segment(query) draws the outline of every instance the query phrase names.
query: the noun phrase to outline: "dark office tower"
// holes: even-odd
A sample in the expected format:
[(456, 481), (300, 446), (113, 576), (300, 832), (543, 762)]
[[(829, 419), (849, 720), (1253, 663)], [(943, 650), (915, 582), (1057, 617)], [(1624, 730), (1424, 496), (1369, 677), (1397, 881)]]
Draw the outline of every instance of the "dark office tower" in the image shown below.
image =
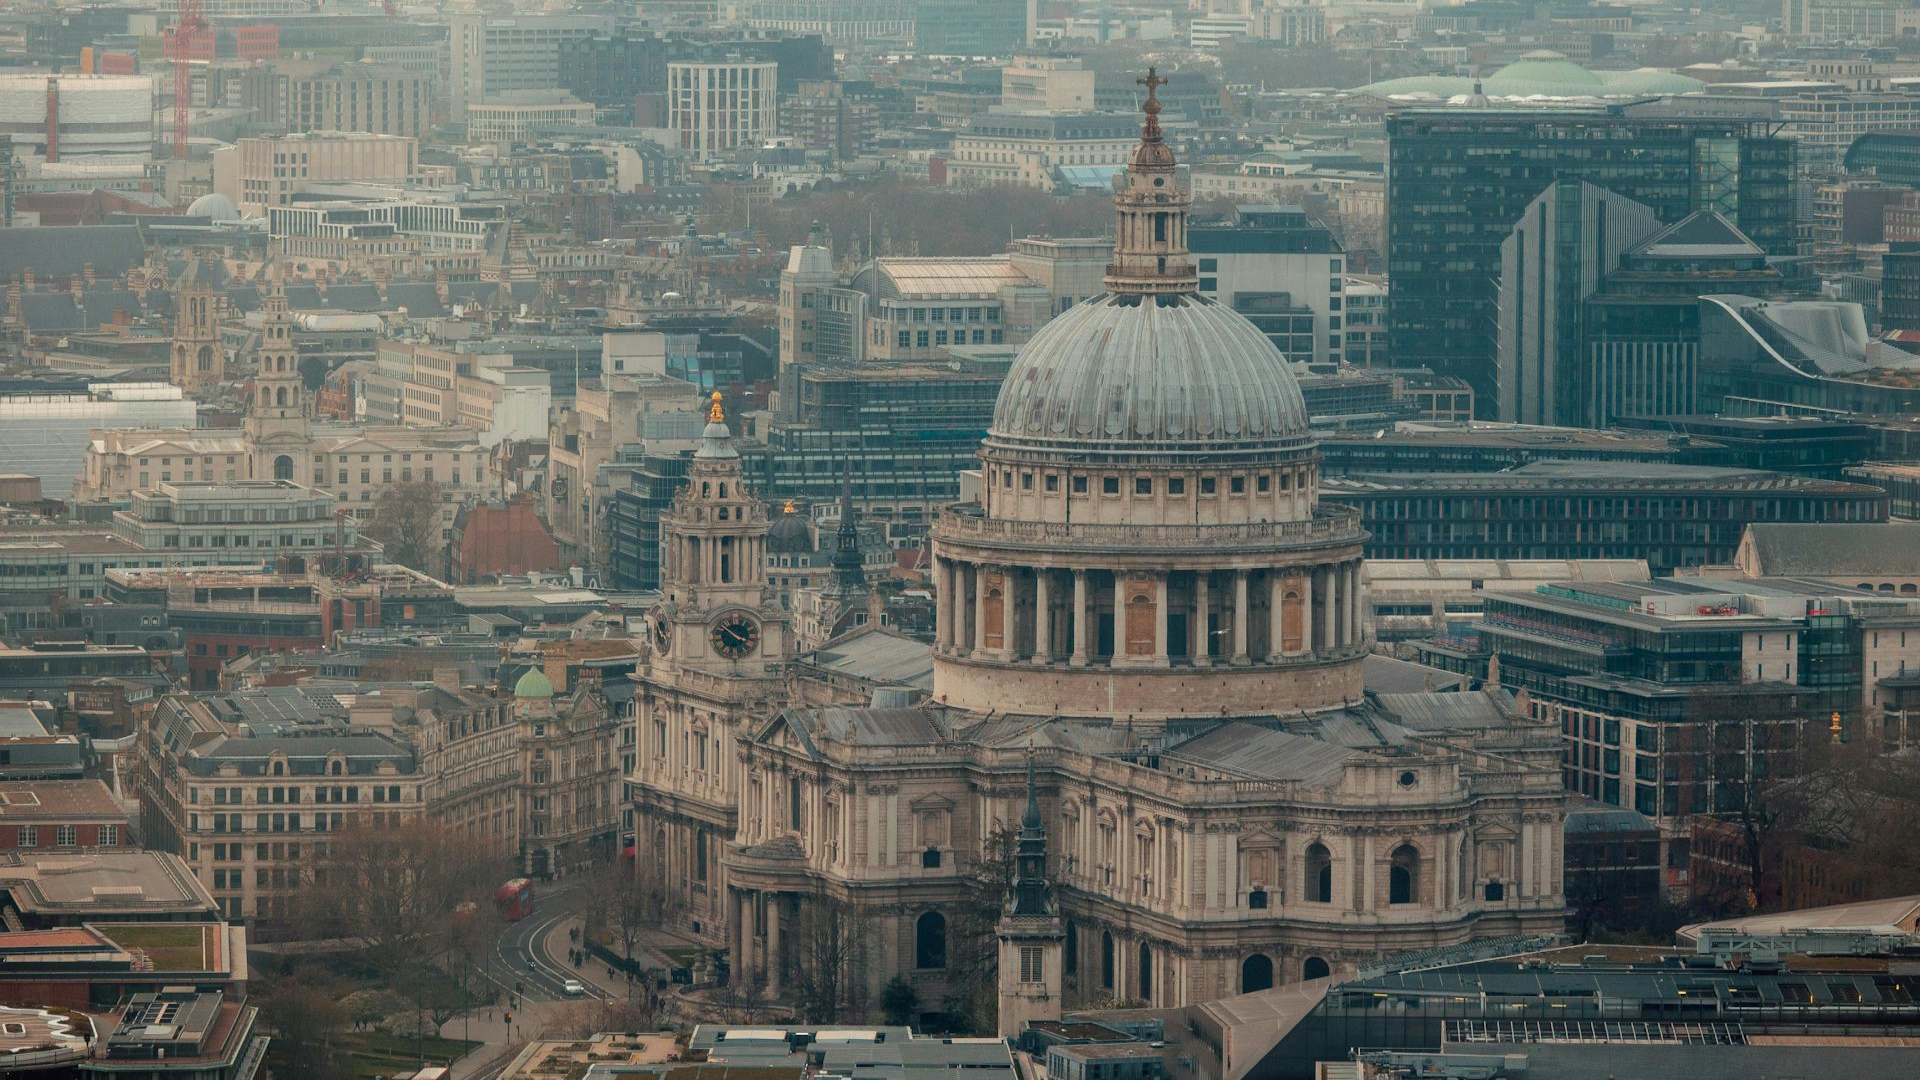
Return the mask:
[(1583, 355), (1584, 305), (1629, 247), (1662, 228), (1652, 208), (1584, 181), (1560, 181), (1551, 185), (1530, 203), (1500, 247), (1498, 306), (1498, 390), (1499, 420), (1532, 424), (1584, 426), (1590, 396), (1590, 371)]
[(1920, 331), (1920, 242), (1892, 242), (1882, 258), (1882, 293), (1880, 309), (1881, 331)]
[(1499, 416), (1497, 377), (1497, 317), (1501, 245), (1532, 201), (1557, 180), (1586, 180), (1647, 206), (1663, 221), (1674, 222), (1699, 209), (1717, 210), (1772, 254), (1793, 252), (1792, 140), (1769, 136), (1761, 122), (1712, 118), (1640, 118), (1605, 112), (1534, 112), (1499, 109), (1422, 109), (1389, 116), (1388, 212), (1389, 320), (1396, 366), (1427, 368), (1466, 379), (1474, 388), (1481, 416)]
[(1028, 17), (1028, 0), (921, 0), (914, 6), (917, 52), (930, 55), (1011, 57), (1015, 51), (1026, 44)]

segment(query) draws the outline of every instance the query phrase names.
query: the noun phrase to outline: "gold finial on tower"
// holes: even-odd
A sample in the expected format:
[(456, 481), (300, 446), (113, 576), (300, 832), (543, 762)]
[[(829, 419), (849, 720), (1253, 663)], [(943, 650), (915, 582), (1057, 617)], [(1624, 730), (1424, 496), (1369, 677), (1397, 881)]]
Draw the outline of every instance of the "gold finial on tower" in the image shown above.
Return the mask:
[(712, 405), (709, 414), (709, 423), (723, 423), (725, 419), (722, 403), (722, 392), (716, 391), (711, 394)]
[(791, 514), (796, 513), (796, 507), (794, 501), (789, 498), (784, 503), (782, 514)]

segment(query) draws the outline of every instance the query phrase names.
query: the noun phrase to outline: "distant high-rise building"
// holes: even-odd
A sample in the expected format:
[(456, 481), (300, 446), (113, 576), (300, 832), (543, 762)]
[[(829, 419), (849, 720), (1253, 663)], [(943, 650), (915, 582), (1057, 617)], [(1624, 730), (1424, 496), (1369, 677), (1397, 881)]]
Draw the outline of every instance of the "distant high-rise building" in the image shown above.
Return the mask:
[(1199, 292), (1231, 306), (1258, 326), (1291, 361), (1338, 362), (1343, 358), (1342, 298), (1345, 282), (1343, 249), (1329, 231), (1298, 206), (1252, 205), (1238, 207), (1231, 221), (1194, 224), (1189, 233), (1189, 247), (1197, 261)]
[(726, 151), (756, 147), (775, 132), (777, 119), (777, 65), (772, 62), (731, 60), (714, 62), (676, 62), (668, 65), (669, 128), (677, 133), (679, 146), (703, 159)]
[(289, 76), (286, 89), (286, 124), (290, 132), (359, 132), (416, 137), (424, 136), (430, 119), (430, 96), (434, 81), (432, 73), (395, 66), (356, 63), (336, 65), (322, 74)]
[(1489, 109), (1420, 109), (1388, 117), (1387, 242), (1391, 288), (1389, 315), (1396, 364), (1464, 378), (1473, 386), (1482, 416), (1498, 416), (1497, 374), (1500, 247), (1531, 202), (1557, 180), (1592, 180), (1615, 194), (1647, 205), (1661, 221), (1674, 222), (1701, 208), (1718, 211), (1770, 254), (1794, 251), (1792, 192), (1793, 142), (1767, 133), (1766, 125), (1744, 120), (1634, 117), (1602, 112)]
[(1903, 0), (1783, 0), (1781, 30), (1785, 37), (1822, 42), (1876, 42), (1896, 36), (1898, 13), (1908, 6)]
[(1617, 264), (1624, 250), (1662, 227), (1651, 208), (1584, 181), (1561, 181), (1552, 185), (1529, 205), (1501, 246), (1498, 316), (1498, 398), (1500, 420), (1535, 424), (1584, 426), (1591, 404), (1590, 370), (1582, 349), (1584, 303)]
[(449, 24), (450, 64), (448, 94), (451, 119), (464, 122), (468, 104), (503, 92), (519, 90), (549, 90), (562, 85), (561, 46), (566, 42), (612, 31), (612, 19), (608, 17), (568, 15), (542, 15), (496, 18), (479, 15), (458, 15)]
[(1920, 242), (1904, 241), (1891, 243), (1888, 250), (1882, 257), (1882, 292), (1880, 318), (1882, 331), (1920, 331)]
[(947, 56), (1010, 57), (1028, 42), (1030, 13), (1028, 0), (921, 0), (914, 5), (916, 49), (923, 54)]

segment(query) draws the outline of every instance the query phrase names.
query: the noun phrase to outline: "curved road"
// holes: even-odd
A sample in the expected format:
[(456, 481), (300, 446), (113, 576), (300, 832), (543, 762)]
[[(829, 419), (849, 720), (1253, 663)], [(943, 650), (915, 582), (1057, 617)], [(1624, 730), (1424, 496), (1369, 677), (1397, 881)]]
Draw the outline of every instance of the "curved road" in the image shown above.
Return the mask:
[[(564, 954), (555, 958), (547, 948), (548, 939), (559, 925), (577, 917), (578, 897), (571, 882), (560, 882), (536, 887), (534, 913), (523, 920), (507, 925), (488, 960), (485, 976), (506, 994), (513, 994), (517, 985), (524, 1000), (530, 1002), (565, 1000), (564, 982), (577, 976), (567, 963)], [(590, 998), (607, 996), (591, 980), (581, 979)]]

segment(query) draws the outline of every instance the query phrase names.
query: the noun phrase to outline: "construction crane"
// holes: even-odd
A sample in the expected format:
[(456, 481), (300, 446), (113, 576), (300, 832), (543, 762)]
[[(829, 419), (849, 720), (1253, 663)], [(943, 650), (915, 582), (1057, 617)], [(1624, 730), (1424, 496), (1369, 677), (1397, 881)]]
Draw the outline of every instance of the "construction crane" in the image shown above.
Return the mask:
[(173, 154), (176, 159), (186, 159), (188, 155), (192, 74), (190, 64), (193, 47), (198, 35), (209, 29), (200, 0), (179, 0), (176, 23), (167, 42), (174, 67), (173, 134)]
[(384, 0), (382, 5), (386, 16), (389, 20), (395, 20), (397, 17), (398, 7), (397, 0)]

